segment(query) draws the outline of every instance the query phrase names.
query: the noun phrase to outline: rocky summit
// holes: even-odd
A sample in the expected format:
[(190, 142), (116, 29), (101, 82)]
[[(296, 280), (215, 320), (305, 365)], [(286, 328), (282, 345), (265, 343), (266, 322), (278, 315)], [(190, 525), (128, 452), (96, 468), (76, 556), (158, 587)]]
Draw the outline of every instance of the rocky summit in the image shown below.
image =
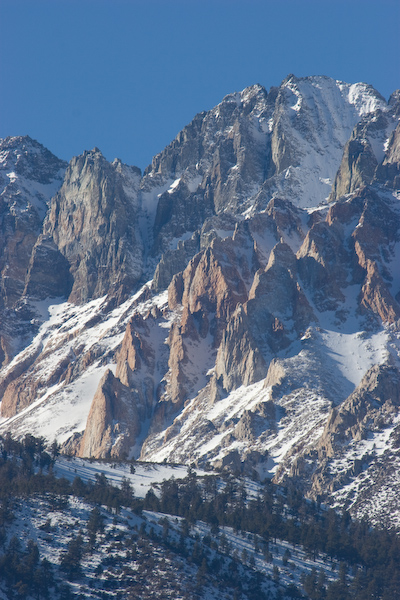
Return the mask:
[(0, 142), (0, 360), (1, 436), (9, 431), (17, 438), (30, 433), (61, 444), (64, 453), (78, 457), (125, 458), (191, 465), (204, 469), (226, 469), (281, 483), (294, 481), (307, 497), (352, 511), (355, 515), (391, 527), (400, 527), (400, 442), (400, 91), (394, 92), (388, 102), (371, 86), (363, 83), (349, 84), (324, 77), (297, 78), (290, 74), (278, 88), (265, 89), (258, 84), (227, 96), (214, 109), (198, 114), (154, 160), (144, 173), (116, 159), (110, 164), (96, 147), (65, 164), (30, 137), (7, 138)]

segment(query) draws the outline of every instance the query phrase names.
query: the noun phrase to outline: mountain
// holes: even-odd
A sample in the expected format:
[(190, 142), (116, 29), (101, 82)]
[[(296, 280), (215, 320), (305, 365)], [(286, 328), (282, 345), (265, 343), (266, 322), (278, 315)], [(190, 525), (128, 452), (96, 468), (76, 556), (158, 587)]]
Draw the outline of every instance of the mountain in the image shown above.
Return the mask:
[[(109, 164), (97, 148), (63, 164), (30, 138), (6, 138), (1, 147), (2, 304), (0, 329), (3, 365), (0, 374), (1, 418), (0, 431), (21, 437), (29, 432), (61, 443), (66, 454), (96, 458), (139, 458), (145, 461), (184, 463), (215, 469), (227, 469), (283, 483), (294, 481), (307, 497), (349, 509), (356, 515), (390, 527), (400, 525), (397, 507), (400, 422), (400, 191), (400, 92), (394, 92), (388, 102), (367, 83), (348, 84), (323, 77), (297, 78), (291, 75), (268, 92), (258, 84), (226, 97), (214, 109), (197, 115), (143, 173), (116, 160)], [(13, 251), (23, 247), (23, 260)]]

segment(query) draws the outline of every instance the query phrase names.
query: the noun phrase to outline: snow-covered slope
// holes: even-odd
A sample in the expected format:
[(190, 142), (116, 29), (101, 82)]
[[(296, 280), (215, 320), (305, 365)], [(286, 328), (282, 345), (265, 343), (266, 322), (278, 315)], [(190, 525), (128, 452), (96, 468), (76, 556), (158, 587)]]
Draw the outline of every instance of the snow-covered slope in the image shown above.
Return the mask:
[[(117, 512), (73, 495), (37, 494), (21, 502), (13, 502), (13, 518), (5, 531), (4, 547), (7, 551), (12, 548), (20, 558), (34, 547), (41, 561), (47, 561), (47, 579), (41, 581), (42, 589), (56, 598), (62, 598), (67, 588), (84, 598), (103, 598), (134, 593), (137, 598), (155, 597), (184, 599), (195, 595), (204, 600), (222, 600), (233, 594), (237, 584), (227, 575), (233, 562), (241, 578), (241, 597), (246, 600), (256, 597), (289, 599), (294, 586), (301, 589), (306, 576), (318, 571), (325, 586), (338, 579), (337, 562), (322, 554), (311, 555), (310, 551), (280, 539), (270, 543), (259, 535), (235, 530), (229, 526), (214, 527), (200, 520), (190, 524), (181, 517), (152, 510), (135, 511), (122, 507)], [(167, 473), (165, 468), (152, 466), (147, 469), (146, 490), (150, 488), (150, 480), (158, 496), (158, 477)], [(74, 558), (74, 570), (66, 568), (65, 559), (73, 543), (79, 537), (81, 549)], [(129, 485), (142, 496), (141, 484), (142, 474), (129, 476)], [(8, 575), (0, 583), (0, 599), (9, 599)], [(205, 557), (207, 568), (201, 571), (195, 555), (196, 547)], [(78, 465), (79, 478), (93, 469), (89, 464)], [(259, 594), (255, 597), (250, 581), (258, 579)], [(121, 476), (120, 465), (110, 465), (109, 470)], [(263, 493), (260, 485), (252, 494)], [(216, 564), (220, 565), (218, 573), (214, 573)], [(97, 524), (94, 534), (93, 521)]]
[[(30, 403), (31, 397), (22, 398), (21, 408), (14, 417), (1, 419), (3, 426), (21, 434), (27, 433), (64, 442), (74, 433), (81, 433), (85, 428), (91, 403), (100, 380), (108, 368), (116, 369), (113, 358), (122, 341), (127, 323), (132, 314), (140, 292), (111, 311), (107, 307), (108, 301), (104, 297), (79, 306), (64, 302), (50, 306), (45, 302), (38, 303), (35, 308), (40, 308), (44, 321), (32, 343), (2, 371), (3, 381), (13, 380), (21, 362), (31, 366), (25, 370), (23, 387), (32, 389), (34, 401)], [(165, 304), (165, 292), (157, 300), (152, 306)], [(146, 302), (137, 307), (139, 311), (147, 311)], [(71, 376), (65, 374), (66, 367), (70, 370)], [(72, 376), (74, 370), (78, 371)]]
[(299, 79), (290, 75), (281, 86), (276, 103), (279, 108), (275, 111), (269, 126), (272, 137), (272, 158), (276, 168), (271, 181), (267, 181), (268, 190), (274, 194), (279, 194), (301, 207), (315, 207), (328, 197), (342, 156), (343, 149), (354, 127), (361, 117), (378, 110), (387, 111), (387, 103), (372, 87), (365, 84), (349, 84), (322, 77), (310, 77)]

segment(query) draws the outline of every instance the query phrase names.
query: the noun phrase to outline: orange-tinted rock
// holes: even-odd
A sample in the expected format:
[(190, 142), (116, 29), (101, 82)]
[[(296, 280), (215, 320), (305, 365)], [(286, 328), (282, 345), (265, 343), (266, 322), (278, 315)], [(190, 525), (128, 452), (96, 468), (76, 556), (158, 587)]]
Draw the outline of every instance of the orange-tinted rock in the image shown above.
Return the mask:
[(363, 310), (371, 311), (375, 314), (379, 316), (382, 321), (386, 323), (392, 323), (400, 318), (400, 305), (391, 295), (378, 270), (376, 263), (368, 259), (366, 264), (367, 272), (364, 284), (362, 287), (360, 298), (360, 305)]
[(100, 382), (92, 402), (84, 434), (79, 449), (79, 455), (83, 457), (108, 458), (114, 456), (120, 457), (128, 452), (135, 442), (137, 436), (140, 432), (140, 424), (136, 407), (129, 389), (116, 378), (111, 371), (107, 370)]

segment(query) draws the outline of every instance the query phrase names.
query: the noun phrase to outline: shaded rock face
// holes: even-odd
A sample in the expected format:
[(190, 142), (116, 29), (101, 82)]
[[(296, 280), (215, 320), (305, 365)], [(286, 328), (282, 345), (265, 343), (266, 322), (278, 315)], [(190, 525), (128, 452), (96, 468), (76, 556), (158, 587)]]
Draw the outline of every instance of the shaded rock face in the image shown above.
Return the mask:
[(286, 239), (288, 243), (291, 238), (294, 244), (299, 243), (299, 240), (303, 240), (305, 236), (301, 218), (303, 213), (290, 202), (278, 197), (274, 197), (268, 204), (265, 214), (269, 217), (268, 221), (273, 223), (276, 227), (276, 233), (277, 241), (287, 238)]
[(383, 322), (392, 323), (400, 317), (400, 306), (398, 300), (400, 284), (396, 275), (396, 267), (393, 274), (392, 266), (397, 262), (392, 250), (400, 240), (400, 217), (396, 204), (390, 201), (386, 201), (372, 190), (367, 188), (359, 193), (363, 201), (362, 210), (357, 227), (353, 231), (352, 238), (359, 265), (364, 270), (365, 276), (359, 299), (361, 310), (370, 311), (380, 318)]
[(67, 298), (70, 294), (74, 283), (68, 260), (61, 254), (51, 236), (46, 236), (42, 234), (38, 238), (33, 248), (27, 272), (25, 288), (23, 294), (26, 297), (33, 296), (41, 299), (63, 297)]
[(158, 201), (153, 230), (154, 242), (152, 254), (156, 256), (162, 251), (167, 252), (170, 250), (171, 239), (179, 239), (187, 233), (201, 229), (205, 219), (213, 214), (213, 201), (209, 191), (202, 189), (197, 190), (196, 193), (192, 193), (184, 181), (181, 181), (172, 193), (168, 191), (161, 195)]
[(254, 338), (258, 338), (261, 332), (267, 333), (267, 343), (274, 353), (291, 343), (289, 337), (293, 330), (298, 334), (305, 330), (313, 316), (312, 310), (305, 297), (297, 280), (297, 269), (296, 258), (289, 246), (283, 243), (278, 243), (271, 252), (269, 261), (265, 269), (256, 273), (246, 306), (246, 312), (252, 323)]
[(392, 200), (383, 199), (371, 187), (362, 187), (346, 200), (331, 207), (325, 220), (312, 226), (297, 254), (298, 260), (298, 271), (303, 282), (312, 295), (313, 301), (320, 310), (338, 310), (338, 319), (345, 300), (346, 289), (350, 285), (361, 285), (358, 296), (358, 306), (361, 313), (374, 315), (384, 322), (391, 323), (398, 320), (400, 307), (396, 299), (399, 281), (390, 274), (393, 265), (394, 255), (390, 248), (399, 241), (400, 223), (398, 210)]
[(337, 229), (329, 226), (328, 222), (324, 221), (313, 226), (309, 232), (298, 254), (299, 263), (298, 267), (300, 275), (306, 286), (312, 291), (313, 301), (320, 310), (334, 310), (345, 300), (341, 288), (345, 286), (345, 282), (347, 278), (347, 272), (343, 269), (343, 265), (351, 265), (350, 254), (343, 244), (343, 237)]
[(167, 250), (162, 256), (156, 268), (152, 284), (152, 288), (156, 293), (167, 289), (174, 275), (184, 270), (186, 266), (192, 257), (200, 251), (200, 237), (197, 231), (196, 231), (189, 240), (179, 241), (177, 248), (174, 250)]
[[(366, 475), (367, 486), (374, 485), (377, 494), (380, 487), (378, 473), (388, 472), (389, 465), (393, 458), (389, 449), (381, 456), (377, 456), (375, 448), (366, 445), (366, 440), (379, 434), (392, 425), (398, 414), (400, 403), (400, 373), (398, 368), (390, 364), (375, 365), (369, 369), (353, 393), (344, 401), (340, 407), (331, 411), (322, 434), (316, 446), (316, 452), (312, 455), (306, 456), (308, 463), (313, 462), (315, 467), (312, 473), (310, 494), (314, 497), (326, 497), (357, 478), (360, 474), (375, 473), (376, 480), (371, 482)], [(360, 499), (364, 496), (368, 497), (368, 490), (361, 490)], [(338, 462), (342, 465), (339, 469), (335, 466)], [(300, 469), (300, 478), (303, 474), (303, 469)], [(360, 457), (351, 459), (351, 455)], [(357, 452), (358, 446), (362, 449)]]
[(228, 392), (243, 385), (248, 385), (265, 377), (267, 368), (267, 364), (252, 335), (248, 317), (242, 306), (239, 306), (231, 317), (225, 330), (217, 354), (215, 370), (217, 379), (221, 381), (224, 390)]
[(26, 136), (5, 139), (0, 141), (0, 338), (1, 342), (0, 357), (0, 364), (7, 364), (18, 350), (31, 339), (35, 329), (30, 322), (35, 316), (27, 310), (17, 313), (13, 310), (24, 294), (26, 277), (30, 262), (32, 250), (41, 232), (44, 219), (52, 196), (59, 188), (67, 165), (52, 154), (39, 143)]
[(400, 404), (400, 372), (396, 367), (386, 364), (381, 365), (374, 365), (364, 376), (360, 384), (338, 409), (333, 409), (329, 417), (324, 431), (318, 445), (319, 451), (329, 458), (333, 457), (339, 445), (354, 440), (358, 441), (365, 438), (369, 431), (380, 428), (390, 420), (391, 416), (397, 414)]
[[(140, 279), (143, 269), (143, 247), (136, 225), (138, 208), (137, 193), (141, 173), (135, 168), (128, 167), (117, 161), (111, 164), (107, 162), (98, 150), (94, 150), (72, 160), (67, 170), (63, 186), (53, 200), (44, 227), (43, 245), (48, 238), (52, 238), (60, 253), (68, 261), (73, 282), (68, 300), (77, 303), (82, 303), (92, 298), (96, 298), (122, 287), (125, 293), (130, 292)], [(36, 273), (38, 267), (33, 259), (31, 274)], [(129, 192), (125, 189), (129, 184)]]
[(41, 231), (42, 225), (51, 197), (60, 186), (66, 166), (64, 162), (58, 159), (37, 142), (27, 137), (7, 138), (0, 143), (0, 268), (1, 274), (0, 307), (13, 307), (23, 294), (26, 275), (33, 247)]
[(390, 139), (389, 138), (388, 147), (384, 160), (377, 168), (375, 175), (375, 180), (389, 188), (395, 190), (400, 187), (400, 125), (398, 124)]
[[(392, 123), (390, 116), (380, 113), (373, 120), (367, 117), (359, 124), (355, 128), (350, 139), (345, 147), (342, 162), (335, 179), (332, 194), (332, 198), (337, 199), (353, 191), (362, 186), (370, 184), (374, 177), (377, 168), (383, 157), (383, 148), (387, 137), (387, 133)], [(379, 145), (382, 149), (381, 152), (374, 151), (374, 147)]]

